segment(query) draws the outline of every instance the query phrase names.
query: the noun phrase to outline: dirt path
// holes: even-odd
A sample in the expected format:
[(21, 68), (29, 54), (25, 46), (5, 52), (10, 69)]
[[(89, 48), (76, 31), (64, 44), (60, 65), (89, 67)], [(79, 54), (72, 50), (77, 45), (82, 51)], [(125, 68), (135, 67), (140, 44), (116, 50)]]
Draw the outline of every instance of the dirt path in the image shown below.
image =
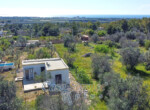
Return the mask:
[(73, 91), (79, 92), (83, 91), (83, 87), (78, 83), (72, 75), (73, 74), (69, 73), (70, 81), (70, 85)]
[(55, 53), (57, 58), (60, 58), (58, 53), (56, 51)]
[(20, 57), (20, 69), (18, 70), (17, 77), (23, 77), (22, 62), (23, 59), (24, 61), (27, 57), (27, 53), (24, 52)]
[(22, 64), (22, 60), (25, 60), (27, 57), (28, 56), (26, 52), (24, 52), (20, 57), (21, 64)]

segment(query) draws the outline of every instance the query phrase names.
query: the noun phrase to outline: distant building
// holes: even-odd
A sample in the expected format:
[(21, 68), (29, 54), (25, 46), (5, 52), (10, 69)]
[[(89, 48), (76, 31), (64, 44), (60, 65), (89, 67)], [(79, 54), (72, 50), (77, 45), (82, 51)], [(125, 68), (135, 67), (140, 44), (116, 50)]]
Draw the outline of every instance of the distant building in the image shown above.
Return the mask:
[(39, 40), (28, 40), (26, 44), (27, 46), (32, 44), (35, 45), (37, 43), (39, 43)]
[(82, 35), (81, 38), (82, 41), (88, 41), (89, 40), (89, 36), (87, 35)]
[(40, 59), (28, 60), (24, 60), (22, 61), (23, 71), (23, 80), (34, 80), (35, 76), (36, 75), (40, 75), (43, 71), (46, 74), (50, 74), (51, 77), (50, 80), (52, 84), (70, 84), (69, 73), (69, 68), (65, 63), (63, 60), (64, 59), (56, 58), (52, 58), (48, 59)]

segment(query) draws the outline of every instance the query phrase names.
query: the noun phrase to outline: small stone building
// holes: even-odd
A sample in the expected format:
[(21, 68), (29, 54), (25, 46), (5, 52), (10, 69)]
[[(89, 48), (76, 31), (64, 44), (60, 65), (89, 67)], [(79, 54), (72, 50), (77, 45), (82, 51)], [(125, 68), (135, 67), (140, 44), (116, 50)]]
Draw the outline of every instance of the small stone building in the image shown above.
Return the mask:
[(82, 41), (88, 41), (89, 40), (89, 36), (87, 35), (82, 35), (81, 38)]
[(50, 74), (51, 77), (50, 80), (52, 84), (70, 84), (69, 73), (69, 68), (61, 58), (51, 58), (49, 59), (40, 59), (28, 60), (24, 60), (22, 61), (23, 71), (23, 80), (34, 80), (35, 76), (36, 75), (40, 75), (43, 71), (46, 74)]

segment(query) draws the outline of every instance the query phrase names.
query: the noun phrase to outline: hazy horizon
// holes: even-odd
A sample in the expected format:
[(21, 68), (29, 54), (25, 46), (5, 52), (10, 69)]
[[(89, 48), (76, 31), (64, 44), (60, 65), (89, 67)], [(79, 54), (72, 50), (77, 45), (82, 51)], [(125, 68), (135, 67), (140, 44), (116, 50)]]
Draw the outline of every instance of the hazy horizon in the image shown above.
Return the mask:
[(59, 18), (72, 18), (76, 17), (85, 18), (142, 18), (147, 17), (145, 18), (150, 18), (150, 15), (119, 15), (119, 14), (117, 15), (113, 14), (115, 15), (111, 14), (103, 15), (105, 14), (101, 15), (103, 14), (99, 15), (94, 15), (90, 14), (92, 15), (62, 15), (58, 16), (60, 15), (48, 17), (33, 16), (0, 16), (1, 17), (31, 17), (35, 18), (33, 17), (38, 18), (38, 17), (41, 18), (56, 18), (54, 17)]

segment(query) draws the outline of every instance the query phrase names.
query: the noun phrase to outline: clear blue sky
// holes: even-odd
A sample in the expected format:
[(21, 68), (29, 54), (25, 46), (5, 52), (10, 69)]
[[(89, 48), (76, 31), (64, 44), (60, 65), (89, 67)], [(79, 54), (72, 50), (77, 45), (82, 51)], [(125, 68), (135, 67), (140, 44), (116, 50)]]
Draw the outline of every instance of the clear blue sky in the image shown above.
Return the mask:
[(118, 15), (116, 14), (127, 15), (150, 15), (150, 0), (0, 0), (0, 16), (38, 16), (45, 17), (67, 15), (87, 15), (94, 14), (92, 15), (103, 14), (111, 14)]

